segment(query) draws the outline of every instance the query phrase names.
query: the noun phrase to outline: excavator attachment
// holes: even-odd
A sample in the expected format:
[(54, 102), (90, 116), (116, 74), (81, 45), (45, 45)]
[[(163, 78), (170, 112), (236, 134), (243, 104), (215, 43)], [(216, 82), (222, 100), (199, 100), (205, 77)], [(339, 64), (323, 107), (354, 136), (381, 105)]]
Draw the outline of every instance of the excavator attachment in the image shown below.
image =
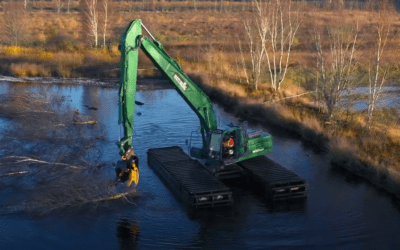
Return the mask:
[(137, 185), (139, 181), (139, 169), (135, 162), (125, 161), (118, 161), (117, 164), (116, 170), (117, 180), (118, 182), (125, 183), (126, 181), (126, 186), (129, 187), (133, 184), (133, 187), (137, 186)]
[(127, 182), (126, 186), (129, 187), (133, 184), (134, 184), (134, 188), (138, 184), (139, 180), (139, 160), (137, 156), (132, 148), (128, 149), (121, 157), (122, 160), (118, 161), (116, 165), (116, 173), (117, 181), (122, 183)]
[(135, 187), (138, 184), (139, 180), (139, 172), (138, 168), (134, 162), (132, 162), (131, 167), (129, 173), (128, 181), (127, 183), (127, 187), (128, 187), (133, 183)]

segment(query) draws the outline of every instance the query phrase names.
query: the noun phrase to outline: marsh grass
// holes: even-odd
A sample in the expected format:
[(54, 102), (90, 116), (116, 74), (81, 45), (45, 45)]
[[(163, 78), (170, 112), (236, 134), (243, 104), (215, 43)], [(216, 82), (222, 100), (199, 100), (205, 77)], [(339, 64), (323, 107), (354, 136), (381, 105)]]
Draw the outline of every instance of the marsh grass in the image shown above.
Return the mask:
[(118, 68), (118, 65), (120, 56), (119, 52), (114, 48), (110, 51), (102, 49), (100, 50), (86, 50), (88, 49), (70, 51), (62, 50), (51, 52), (40, 48), (36, 48), (12, 46), (4, 46), (2, 49), (3, 53), (2, 54), (3, 63), (1, 67), (4, 71), (16, 76), (44, 76), (79, 77), (86, 77), (103, 75), (104, 76), (113, 77), (117, 76), (117, 72), (110, 70)]
[(51, 76), (51, 73), (49, 68), (43, 65), (36, 64), (30, 63), (12, 63), (10, 66), (10, 70), (13, 75), (16, 76), (20, 77), (31, 76), (41, 76), (45, 77), (47, 76)]

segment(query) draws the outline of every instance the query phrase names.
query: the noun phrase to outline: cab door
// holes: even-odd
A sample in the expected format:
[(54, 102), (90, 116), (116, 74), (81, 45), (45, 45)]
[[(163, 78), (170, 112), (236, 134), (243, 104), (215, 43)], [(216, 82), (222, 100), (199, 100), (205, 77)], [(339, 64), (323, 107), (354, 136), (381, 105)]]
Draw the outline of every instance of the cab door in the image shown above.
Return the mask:
[(248, 148), (247, 143), (248, 145), (248, 139), (247, 134), (245, 129), (241, 128), (235, 131), (236, 136), (236, 151), (237, 155), (236, 157), (238, 158), (249, 155), (248, 154)]
[(220, 164), (222, 156), (222, 131), (218, 130), (213, 130), (212, 132), (211, 130), (209, 149), (209, 155), (208, 160), (209, 158), (209, 163), (217, 165)]

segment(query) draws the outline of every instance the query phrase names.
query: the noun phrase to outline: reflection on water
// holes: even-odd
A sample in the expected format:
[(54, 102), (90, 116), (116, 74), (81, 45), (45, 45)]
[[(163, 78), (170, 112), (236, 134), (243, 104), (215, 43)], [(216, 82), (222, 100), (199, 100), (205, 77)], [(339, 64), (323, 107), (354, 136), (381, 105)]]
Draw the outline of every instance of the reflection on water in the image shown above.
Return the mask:
[[(147, 148), (177, 145), (186, 149), (186, 140), (190, 138), (191, 132), (199, 128), (198, 118), (174, 90), (137, 92), (137, 99), (146, 104), (135, 108), (141, 115), (135, 117), (134, 140), (134, 147), (141, 160), (141, 180), (136, 190), (138, 197), (133, 200), (134, 205), (123, 200), (105, 202), (100, 204), (89, 204), (82, 208), (85, 212), (73, 213), (73, 207), (45, 216), (41, 219), (29, 217), (25, 218), (15, 214), (0, 215), (0, 249), (53, 249), (57, 248), (74, 249), (185, 249), (189, 248), (204, 249), (396, 249), (400, 243), (398, 235), (400, 222), (400, 211), (394, 206), (390, 197), (363, 181), (354, 180), (346, 174), (332, 169), (327, 156), (316, 152), (299, 141), (279, 129), (268, 129), (249, 124), (250, 129), (262, 129), (274, 135), (274, 150), (268, 157), (305, 178), (309, 185), (309, 198), (301, 203), (271, 203), (255, 193), (246, 183), (227, 183), (233, 191), (234, 203), (233, 207), (193, 211), (186, 210), (165, 186), (148, 166), (146, 152)], [(118, 149), (115, 144), (121, 135), (117, 122), (118, 98), (118, 89), (83, 86), (62, 86), (44, 85), (47, 93), (61, 93), (70, 98), (70, 106), (82, 113), (95, 117), (99, 122), (98, 126), (106, 126), (106, 140), (99, 145), (102, 152), (99, 161), (114, 162), (119, 158)], [(0, 84), (0, 93), (10, 93), (16, 88), (28, 89), (39, 91), (40, 86), (34, 85)], [(0, 182), (0, 198), (12, 196), (13, 188), (9, 188), (13, 180), (2, 178)], [(239, 122), (216, 105), (216, 112), (220, 125)], [(104, 168), (104, 177), (115, 178), (113, 168)], [(6, 205), (0, 199), (0, 211)], [(98, 109), (87, 109), (92, 106)]]
[(117, 237), (120, 244), (120, 249), (128, 249), (132, 250), (137, 249), (137, 247), (139, 240), (140, 230), (139, 226), (136, 221), (131, 221), (127, 218), (122, 218), (117, 224)]

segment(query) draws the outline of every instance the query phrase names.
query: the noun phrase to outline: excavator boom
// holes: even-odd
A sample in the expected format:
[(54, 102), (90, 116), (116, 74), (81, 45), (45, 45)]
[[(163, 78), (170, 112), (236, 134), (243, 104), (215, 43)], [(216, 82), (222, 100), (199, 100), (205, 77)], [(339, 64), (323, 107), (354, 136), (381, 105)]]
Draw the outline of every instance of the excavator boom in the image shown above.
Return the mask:
[(126, 148), (132, 147), (133, 121), (135, 106), (135, 101), (137, 78), (137, 72), (139, 52), (138, 50), (140, 46), (137, 38), (141, 35), (141, 27), (137, 25), (130, 25), (123, 36), (120, 47), (121, 55), (120, 70), (121, 68), (119, 99), (119, 119), (118, 123), (123, 125), (124, 131), (124, 138), (118, 143), (121, 154), (125, 153)]
[(178, 62), (174, 61), (165, 51), (159, 42), (148, 37), (142, 36), (142, 27), (144, 27), (140, 20), (135, 20), (129, 26), (122, 39), (121, 54), (121, 82), (119, 98), (119, 124), (123, 123), (125, 137), (120, 144), (120, 150), (124, 153), (124, 147), (132, 145), (133, 122), (133, 118), (135, 107), (134, 103), (135, 99), (137, 79), (138, 57), (138, 49), (141, 48), (144, 53), (151, 59), (154, 64), (170, 81), (174, 85), (178, 92), (200, 119), (203, 140), (203, 144), (207, 144), (207, 139), (206, 137), (210, 130), (217, 129), (217, 125), (216, 116), (211, 103), (208, 97), (182, 70)]

